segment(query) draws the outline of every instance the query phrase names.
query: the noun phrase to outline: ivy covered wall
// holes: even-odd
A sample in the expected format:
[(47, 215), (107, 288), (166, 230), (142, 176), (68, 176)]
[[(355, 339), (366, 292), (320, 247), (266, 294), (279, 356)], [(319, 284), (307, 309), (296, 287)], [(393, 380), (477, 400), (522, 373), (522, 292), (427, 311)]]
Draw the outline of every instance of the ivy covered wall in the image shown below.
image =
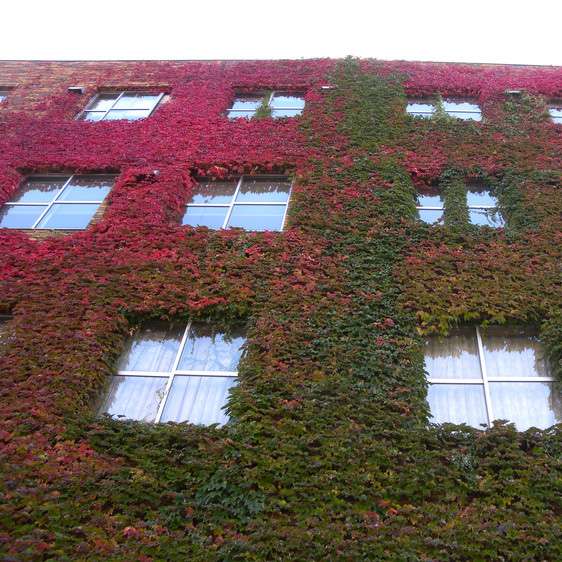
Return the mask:
[[(16, 87), (0, 108), (0, 204), (8, 200), (25, 174), (50, 171), (119, 173), (102, 218), (83, 232), (35, 240), (23, 231), (0, 229), (0, 313), (12, 314), (0, 348), (0, 441), (2, 481), (0, 548), (6, 560), (410, 560), (559, 560), (562, 556), (560, 529), (561, 427), (519, 433), (508, 423), (483, 432), (464, 426), (429, 426), (423, 359), (423, 335), (446, 332), (456, 324), (523, 323), (537, 326), (559, 380), (562, 368), (561, 216), (562, 128), (548, 121), (544, 99), (562, 95), (562, 69), (389, 62), (351, 59), (228, 63), (0, 63), (1, 80)], [(148, 319), (212, 319), (227, 325), (242, 320), (248, 324), (248, 346), (230, 402), (231, 422), (222, 428), (174, 424), (151, 425), (96, 418), (95, 407), (132, 328)], [(183, 227), (178, 224), (196, 176), (270, 172), (289, 172), (295, 179), (285, 232), (265, 233)], [(145, 121), (88, 123), (73, 120), (97, 87), (161, 87), (170, 92), (170, 100)], [(237, 90), (295, 89), (307, 92), (305, 114), (299, 119), (228, 120), (224, 114)], [(406, 97), (436, 94), (477, 97), (486, 119), (481, 124), (450, 119), (415, 120), (404, 113)], [(464, 177), (484, 178), (494, 188), (508, 225), (503, 230), (469, 225), (458, 185)], [(415, 220), (415, 191), (438, 184), (455, 219), (434, 227)], [(85, 85), (85, 96), (67, 93), (68, 85)], [(519, 97), (503, 94), (509, 88), (524, 91)]]

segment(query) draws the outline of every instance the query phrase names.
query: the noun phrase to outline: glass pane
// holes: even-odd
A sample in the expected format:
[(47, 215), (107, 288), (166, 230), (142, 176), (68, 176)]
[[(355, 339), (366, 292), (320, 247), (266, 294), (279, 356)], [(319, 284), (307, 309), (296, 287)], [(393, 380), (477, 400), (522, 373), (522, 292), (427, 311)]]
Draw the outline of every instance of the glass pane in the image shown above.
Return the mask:
[(555, 124), (562, 124), (562, 116), (558, 117), (553, 117), (552, 120)]
[(470, 207), (477, 207), (484, 206), (493, 207), (497, 206), (497, 199), (490, 191), (490, 189), (482, 185), (473, 185), (469, 183), (467, 186), (467, 205)]
[(209, 203), (216, 204), (224, 203), (228, 204), (231, 203), (233, 197), (237, 186), (238, 181), (216, 181), (212, 182), (203, 182), (194, 186), (191, 197), (188, 203), (205, 204)]
[(506, 419), (515, 423), (517, 429), (522, 432), (530, 427), (545, 429), (557, 423), (562, 422), (562, 397), (559, 389), (555, 383), (527, 382), (491, 382), (490, 388), (493, 410), (495, 419)]
[(431, 210), (420, 209), (418, 212), (419, 219), (424, 222), (430, 224), (442, 223), (443, 211), (439, 210)]
[(249, 95), (247, 96), (237, 96), (234, 101), (230, 109), (245, 110), (251, 110), (255, 111), (261, 106), (264, 100), (264, 96), (256, 95)]
[(149, 116), (151, 110), (112, 110), (106, 115), (105, 120), (138, 120)]
[(459, 112), (451, 111), (446, 111), (449, 116), (464, 120), (468, 120), (481, 121), (482, 118), (480, 113)]
[(128, 342), (118, 364), (119, 371), (170, 372), (172, 368), (177, 355), (185, 327), (180, 325), (175, 325), (163, 322), (153, 322), (141, 328)]
[(162, 422), (172, 421), (177, 422), (189, 421), (190, 423), (207, 425), (217, 423), (222, 425), (228, 422), (228, 417), (222, 408), (226, 405), (230, 388), (238, 383), (236, 377), (177, 376), (175, 376), (161, 419)]
[(85, 112), (82, 117), (84, 121), (91, 121), (93, 122), (102, 120), (105, 114), (105, 112), (94, 112), (88, 111), (90, 112)]
[(236, 371), (242, 352), (242, 346), (246, 340), (243, 328), (237, 328), (227, 335), (221, 332), (217, 332), (210, 326), (206, 324), (195, 324), (191, 326), (189, 335), (178, 366), (178, 370), (203, 371)]
[(552, 117), (562, 117), (562, 104), (558, 107), (553, 107), (549, 108), (549, 112)]
[(234, 119), (243, 118), (250, 119), (255, 115), (255, 111), (254, 110), (242, 111), (234, 111), (230, 110), (228, 114), (228, 118), (230, 119)]
[(418, 194), (417, 196), (418, 206), (425, 207), (443, 207), (443, 200), (441, 195), (430, 195)]
[(430, 116), (435, 112), (435, 108), (434, 104), (428, 102), (418, 101), (411, 101), (407, 103), (406, 109), (407, 113), (412, 114), (431, 114), (427, 116)]
[(54, 199), (59, 191), (68, 179), (68, 177), (46, 177), (28, 178), (25, 182), (16, 192), (10, 201), (13, 202), (31, 202), (35, 203), (50, 202)]
[(498, 211), (493, 209), (487, 210), (469, 209), (469, 222), (474, 225), (483, 226), (488, 226), (494, 228), (501, 228), (505, 224), (501, 215)]
[(244, 178), (239, 192), (236, 198), (236, 202), (285, 202), (288, 200), (291, 183), (288, 181), (276, 179), (249, 179)]
[(477, 379), (481, 378), (481, 372), (478, 354), (478, 347), (475, 330), (470, 328), (457, 330), (447, 337), (433, 337), (426, 340), (425, 355), (425, 366), (429, 378), (454, 379), (470, 378)]
[(0, 209), (0, 227), (7, 228), (31, 228), (39, 217), (45, 210), (46, 206), (42, 205), (33, 206), (29, 205), (18, 205), (14, 206), (6, 205)]
[(247, 230), (260, 231), (281, 231), (283, 224), (283, 219), (286, 205), (235, 205), (233, 209), (227, 226), (243, 228)]
[(228, 207), (187, 207), (187, 208), (182, 220), (182, 225), (197, 226), (205, 226), (211, 229), (218, 229), (222, 228), (228, 211)]
[(101, 413), (106, 413), (116, 417), (151, 422), (155, 420), (159, 405), (163, 397), (168, 379), (163, 377), (113, 376), (108, 395), (101, 409)]
[(298, 116), (302, 114), (303, 109), (273, 109), (271, 113), (272, 117), (276, 119), (281, 118), (289, 118)]
[(117, 98), (119, 94), (117, 93), (108, 93), (104, 94), (100, 94), (95, 97), (87, 108), (87, 110), (106, 111), (111, 107)]
[(45, 215), (37, 226), (37, 228), (54, 229), (83, 229), (87, 227), (98, 208), (99, 204), (96, 203), (92, 204), (54, 204)]
[(160, 94), (131, 93), (126, 93), (120, 98), (114, 106), (115, 109), (142, 109), (151, 110), (158, 100)]
[(480, 113), (480, 108), (478, 104), (464, 100), (460, 100), (445, 99), (443, 102), (443, 107), (445, 111), (450, 112), (473, 112)]
[(489, 377), (546, 377), (550, 376), (547, 362), (543, 348), (537, 336), (533, 334), (530, 330), (500, 327), (490, 327), (482, 331), (482, 337), (487, 373)]
[(273, 97), (270, 104), (272, 108), (280, 109), (285, 108), (300, 109), (302, 110), (305, 106), (305, 101), (302, 95), (297, 95), (289, 93), (283, 92), (277, 92)]
[(60, 201), (102, 201), (109, 192), (114, 182), (114, 178), (107, 176), (74, 176), (58, 199)]
[(481, 424), (488, 424), (485, 403), (484, 389), (483, 385), (475, 384), (470, 385), (464, 384), (430, 384), (428, 390), (428, 401), (431, 413), (431, 417), (430, 421), (434, 423), (444, 423), (446, 422), (458, 424), (465, 423), (476, 428), (482, 429)]

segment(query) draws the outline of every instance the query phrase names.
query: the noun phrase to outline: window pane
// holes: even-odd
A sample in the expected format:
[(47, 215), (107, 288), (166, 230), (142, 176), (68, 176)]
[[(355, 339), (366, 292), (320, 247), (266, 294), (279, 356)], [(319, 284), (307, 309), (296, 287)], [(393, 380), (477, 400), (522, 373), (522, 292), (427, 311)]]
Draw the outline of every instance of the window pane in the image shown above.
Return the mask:
[(247, 96), (237, 96), (234, 101), (230, 109), (245, 110), (251, 110), (255, 111), (261, 106), (264, 100), (264, 96), (254, 95), (249, 95)]
[(234, 119), (243, 118), (250, 119), (255, 115), (255, 111), (253, 110), (250, 110), (246, 111), (229, 111), (228, 116), (229, 119)]
[(406, 111), (409, 113), (413, 112), (416, 113), (435, 113), (435, 105), (432, 103), (421, 101), (409, 101), (406, 107)]
[(150, 114), (150, 110), (112, 110), (106, 115), (105, 120), (138, 120), (146, 117)]
[(83, 119), (87, 121), (98, 121), (102, 120), (105, 114), (104, 112), (94, 112), (88, 111), (90, 112), (85, 112), (83, 115)]
[(115, 109), (142, 109), (151, 110), (154, 106), (159, 98), (158, 94), (129, 93), (122, 95), (121, 97), (114, 106)]
[(550, 377), (548, 366), (543, 348), (537, 336), (528, 330), (522, 329), (499, 327), (491, 327), (482, 332), (482, 337), (487, 373), (489, 377)]
[(163, 397), (168, 378), (162, 377), (113, 376), (108, 395), (101, 409), (101, 413), (106, 413), (116, 417), (120, 416), (129, 419), (151, 422), (155, 420), (159, 405)]
[(459, 112), (451, 111), (446, 111), (449, 116), (464, 120), (468, 120), (481, 121), (482, 118), (480, 113)]
[(445, 99), (443, 102), (443, 107), (445, 111), (450, 112), (471, 112), (480, 113), (480, 109), (479, 105), (472, 102), (465, 101), (461, 100), (457, 100)]
[(89, 110), (103, 111), (107, 111), (113, 104), (117, 98), (119, 94), (117, 93), (107, 93), (105, 94), (100, 94), (95, 97), (87, 108)]
[(58, 200), (61, 201), (102, 201), (109, 192), (114, 182), (114, 178), (107, 176), (74, 176), (64, 190)]
[(418, 211), (418, 215), (421, 221), (430, 224), (442, 223), (443, 211), (439, 210), (430, 210), (420, 209)]
[(467, 189), (467, 205), (470, 207), (479, 207), (484, 206), (493, 207), (497, 206), (497, 198), (491, 194), (490, 190), (483, 186), (476, 186), (468, 184)]
[(501, 215), (498, 211), (493, 209), (487, 210), (469, 209), (469, 222), (474, 225), (483, 226), (488, 226), (494, 228), (501, 228), (505, 224)]
[(417, 196), (418, 206), (423, 207), (443, 207), (443, 200), (441, 195), (430, 195), (418, 194)]
[(481, 424), (488, 424), (485, 403), (484, 390), (483, 385), (475, 384), (470, 385), (464, 384), (431, 384), (428, 389), (428, 401), (431, 413), (431, 421), (434, 423), (444, 423), (446, 422), (458, 424), (464, 423), (477, 428), (482, 429)]
[(286, 205), (235, 205), (232, 211), (228, 224), (229, 227), (239, 227), (247, 230), (260, 231), (280, 231), (282, 228), (285, 209)]
[(212, 229), (220, 229), (223, 225), (228, 211), (228, 207), (187, 207), (187, 208), (182, 220), (182, 225), (197, 226), (205, 226)]
[(163, 413), (161, 421), (165, 422), (172, 421), (177, 422), (188, 421), (195, 424), (203, 424), (207, 425), (216, 423), (223, 424), (228, 423), (228, 417), (223, 409), (227, 401), (230, 388), (238, 383), (236, 377), (175, 376)]
[(0, 227), (9, 228), (31, 228), (44, 211), (47, 206), (39, 205), (19, 205), (15, 206), (5, 205), (0, 210)]
[(562, 103), (561, 105), (557, 107), (553, 107), (549, 108), (549, 112), (552, 117), (557, 117), (562, 118)]
[(302, 110), (305, 106), (305, 99), (301, 96), (288, 93), (279, 92), (274, 95), (270, 104), (272, 108), (280, 109), (285, 108), (298, 109)]
[(285, 202), (288, 200), (291, 183), (288, 181), (272, 179), (248, 179), (244, 178), (239, 192), (236, 198), (236, 202)]
[(295, 117), (301, 115), (303, 110), (301, 109), (273, 109), (271, 113), (272, 117), (277, 119), (278, 118), (286, 118)]
[(83, 229), (87, 227), (98, 208), (100, 204), (54, 204), (40, 221), (37, 228), (54, 229)]
[(16, 191), (15, 195), (11, 198), (11, 202), (31, 202), (36, 203), (51, 202), (69, 178), (67, 177), (38, 178), (30, 178)]
[(242, 346), (245, 341), (243, 328), (236, 329), (227, 335), (214, 330), (209, 325), (193, 323), (178, 366), (178, 370), (205, 371), (236, 371), (242, 352)]
[(481, 378), (481, 372), (478, 354), (478, 348), (475, 330), (468, 328), (458, 330), (443, 338), (437, 337), (429, 338), (426, 343), (425, 354), (425, 366), (429, 378), (454, 379), (471, 378)]
[(527, 382), (491, 382), (490, 391), (495, 419), (506, 419), (515, 423), (517, 429), (522, 432), (530, 427), (536, 427), (544, 429), (562, 421), (562, 399), (559, 389), (555, 383)]
[(128, 343), (121, 357), (118, 367), (119, 371), (169, 372), (172, 368), (177, 355), (185, 327), (162, 322), (153, 322), (138, 331)]
[(191, 197), (188, 203), (205, 204), (209, 203), (216, 204), (224, 203), (228, 204), (231, 203), (233, 197), (237, 186), (238, 181), (217, 181), (213, 182), (203, 182), (194, 186)]
[(552, 120), (555, 124), (562, 124), (562, 116), (558, 117), (553, 115)]

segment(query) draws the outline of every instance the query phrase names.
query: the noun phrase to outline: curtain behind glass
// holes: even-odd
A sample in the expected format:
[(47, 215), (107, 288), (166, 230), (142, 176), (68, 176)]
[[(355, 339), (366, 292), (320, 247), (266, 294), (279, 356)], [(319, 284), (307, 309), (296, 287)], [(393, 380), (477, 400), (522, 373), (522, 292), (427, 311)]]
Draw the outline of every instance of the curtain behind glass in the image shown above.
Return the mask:
[(465, 423), (479, 429), (483, 429), (480, 424), (488, 424), (483, 385), (477, 384), (430, 384), (428, 390), (428, 401), (432, 415), (431, 420), (434, 423), (444, 423), (446, 422), (458, 424)]
[(425, 365), (429, 378), (447, 378), (451, 379), (462, 378), (481, 378), (481, 372), (478, 354), (478, 348), (475, 330), (470, 328), (453, 331), (449, 337), (432, 337), (427, 340), (425, 351)]

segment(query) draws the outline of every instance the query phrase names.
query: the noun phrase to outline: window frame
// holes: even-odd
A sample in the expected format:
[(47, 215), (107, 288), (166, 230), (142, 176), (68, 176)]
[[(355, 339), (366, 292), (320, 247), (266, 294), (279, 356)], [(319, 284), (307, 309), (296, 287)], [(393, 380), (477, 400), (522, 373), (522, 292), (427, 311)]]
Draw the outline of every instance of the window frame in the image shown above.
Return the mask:
[(69, 200), (61, 201), (59, 199), (73, 178), (83, 176), (102, 176), (114, 178), (112, 189), (118, 174), (92, 173), (83, 173), (81, 174), (49, 174), (39, 175), (41, 174), (27, 176), (24, 181), (20, 184), (19, 188), (23, 187), (28, 181), (37, 178), (68, 178), (62, 186), (49, 202), (18, 202), (6, 201), (0, 208), (22, 206), (30, 206), (45, 207), (44, 211), (40, 214), (34, 223), (31, 227), (0, 227), (15, 230), (59, 230), (64, 231), (68, 230), (77, 231), (85, 230), (90, 225), (92, 218), (84, 228), (60, 228), (38, 227), (40, 223), (47, 214), (55, 205), (78, 204), (90, 205), (95, 204), (99, 206), (96, 212), (103, 203), (107, 195), (102, 200), (82, 200), (84, 201)]
[[(445, 214), (445, 202), (443, 198), (442, 193), (440, 191), (436, 194), (441, 198), (442, 202), (441, 206), (429, 206), (419, 205), (419, 195), (424, 196), (424, 193), (416, 192), (416, 210), (418, 213), (417, 220), (426, 224), (430, 226), (438, 226), (442, 225), (444, 220)], [(431, 223), (424, 221), (418, 212), (422, 210), (433, 211), (441, 211), (441, 217), (437, 220)]]
[[(157, 95), (158, 97), (149, 111), (148, 115), (138, 119), (118, 119), (122, 121), (136, 121), (149, 118), (154, 112), (161, 102), (166, 93), (164, 92), (160, 92), (156, 94), (151, 91), (125, 90), (122, 91), (116, 90), (114, 91), (99, 91), (91, 98), (85, 108), (78, 114), (77, 119), (78, 120), (94, 123), (104, 121), (106, 121), (106, 118), (110, 111), (114, 110), (115, 106), (124, 95), (136, 94), (153, 95)], [(100, 110), (88, 109), (103, 95), (114, 94), (118, 93), (117, 97), (108, 109), (104, 112)], [(97, 120), (90, 121), (85, 118), (88, 113), (103, 113), (103, 117)], [(139, 110), (139, 108), (119, 108), (118, 111)]]
[[(448, 116), (463, 121), (472, 121), (481, 122), (483, 118), (483, 113), (480, 104), (476, 102), (476, 98), (468, 97), (442, 97), (443, 110)], [(437, 111), (437, 101), (431, 97), (413, 97), (407, 97), (406, 104), (406, 114), (413, 118), (432, 119)], [(478, 107), (478, 110), (449, 110), (445, 109), (445, 103), (469, 103)], [(418, 104), (431, 105), (433, 111), (408, 111), (408, 105)], [(469, 115), (478, 115), (478, 119), (465, 118), (457, 116), (458, 113)]]
[[(562, 99), (555, 99), (548, 100), (547, 108), (551, 122), (556, 125), (562, 125)], [(554, 111), (560, 112), (558, 115), (554, 115), (553, 112)]]
[[(274, 117), (272, 114), (272, 118), (276, 119), (281, 118), (293, 118), (300, 117), (304, 111), (306, 104), (305, 99), (305, 93), (298, 91), (291, 92), (291, 90), (281, 90), (264, 91), (261, 95), (259, 91), (253, 92), (241, 93), (239, 92), (235, 94), (233, 102), (227, 110), (227, 116), (229, 120), (244, 118), (249, 120), (254, 118), (260, 107), (268, 107), (271, 112), (277, 110), (300, 111), (299, 115), (288, 117)], [(241, 117), (235, 116), (231, 116), (230, 113), (243, 113), (247, 114), (250, 110), (246, 109), (237, 109), (232, 107), (236, 101), (237, 98), (245, 96), (260, 96), (262, 101), (261, 105), (253, 111), (253, 113), (250, 117), (246, 116)], [(304, 103), (303, 107), (284, 107), (280, 108), (273, 105), (273, 101), (276, 94), (290, 94), (294, 97), (302, 97)]]
[[(280, 230), (266, 231), (251, 230), (243, 229), (249, 232), (282, 232), (285, 227), (289, 204), (293, 188), (294, 181), (287, 176), (266, 174), (254, 176), (240, 175), (236, 181), (236, 188), (232, 197), (230, 203), (186, 203), (185, 208), (184, 217), (189, 207), (205, 207), (228, 208), (222, 226), (213, 230), (224, 230), (228, 228), (241, 228), (239, 227), (228, 227), (228, 223), (230, 219), (235, 206), (285, 206)], [(244, 179), (260, 179), (283, 180), (290, 184), (286, 202), (235, 202), (238, 195)], [(195, 178), (199, 183), (206, 178)], [(195, 225), (191, 228), (197, 228)], [(184, 226), (192, 226), (190, 225), (181, 225)]]
[(0, 87), (0, 104), (4, 103), (8, 98), (11, 89), (3, 87)]
[(426, 380), (429, 385), (445, 384), (446, 385), (478, 385), (483, 387), (484, 393), (485, 408), (488, 420), (486, 425), (488, 428), (492, 427), (492, 422), (496, 420), (493, 414), (493, 407), (490, 389), (490, 383), (494, 383), (501, 382), (506, 383), (521, 382), (552, 383), (556, 382), (553, 376), (544, 377), (534, 376), (523, 377), (507, 376), (488, 376), (481, 330), (480, 326), (475, 326), (479, 364), (481, 373), (481, 378), (449, 378), (451, 379), (431, 377), (426, 375)]
[[(506, 223), (505, 218), (501, 212), (498, 205), (470, 205), (468, 201), (469, 192), (471, 191), (471, 187), (479, 187), (489, 192), (490, 196), (495, 198), (497, 204), (498, 203), (498, 199), (486, 183), (484, 181), (465, 179), (466, 195), (466, 204), (469, 216), (469, 224), (480, 227), (485, 226), (495, 229), (504, 228)], [(472, 210), (488, 212), (494, 210), (500, 219), (502, 224), (497, 226), (487, 225), (481, 225), (473, 223), (470, 219), (470, 212)]]
[[(157, 424), (161, 423), (161, 419), (176, 376), (220, 377), (226, 377), (238, 379), (238, 370), (234, 371), (212, 371), (190, 370), (182, 370), (178, 369), (188, 338), (191, 328), (193, 324), (193, 320), (189, 320), (186, 324), (175, 358), (169, 371), (136, 371), (118, 370), (111, 378), (112, 381), (115, 376), (123, 376), (128, 377), (132, 376), (158, 378), (163, 379), (167, 378), (166, 384), (162, 396), (155, 418), (151, 423)], [(105, 401), (101, 405), (105, 405)]]

